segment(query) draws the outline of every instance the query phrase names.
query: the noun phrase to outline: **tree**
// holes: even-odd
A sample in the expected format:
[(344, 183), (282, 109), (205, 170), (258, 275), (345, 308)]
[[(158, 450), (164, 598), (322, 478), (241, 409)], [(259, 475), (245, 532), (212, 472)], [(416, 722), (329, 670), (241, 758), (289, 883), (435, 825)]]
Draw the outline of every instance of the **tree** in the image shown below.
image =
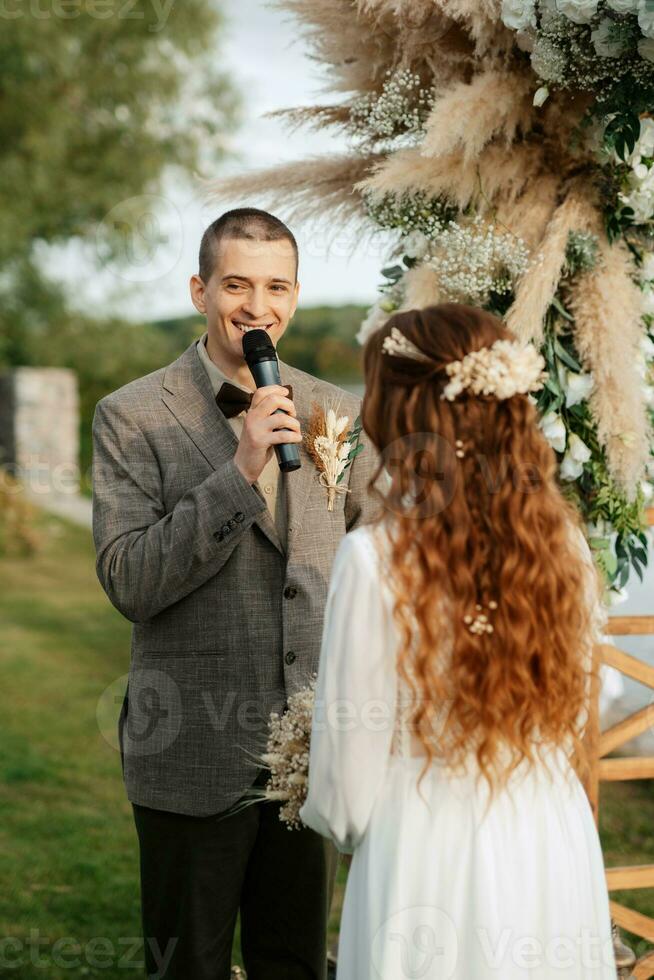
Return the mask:
[[(166, 167), (192, 174), (214, 164), (224, 154), (221, 133), (233, 126), (238, 104), (229, 80), (216, 67), (216, 39), (222, 19), (210, 0), (185, 0), (184, 6), (165, 0), (132, 3), (121, 0), (53, 0), (34, 4), (15, 0), (4, 9), (0, 48), (3, 67), (0, 89), (0, 364), (25, 363), (25, 331), (46, 329), (53, 305), (57, 306), (56, 285), (39, 278), (35, 247), (93, 235), (98, 240), (98, 260), (111, 261), (121, 244), (121, 228), (106, 217), (113, 208), (141, 195), (157, 193)], [(16, 311), (15, 296), (22, 295), (23, 305)]]

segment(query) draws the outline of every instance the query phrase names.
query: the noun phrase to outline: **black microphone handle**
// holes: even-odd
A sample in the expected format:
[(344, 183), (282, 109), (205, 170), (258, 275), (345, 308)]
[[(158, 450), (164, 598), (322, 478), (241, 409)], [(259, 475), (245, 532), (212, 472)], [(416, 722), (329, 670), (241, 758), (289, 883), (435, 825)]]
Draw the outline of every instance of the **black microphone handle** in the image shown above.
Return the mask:
[[(277, 358), (266, 360), (260, 360), (250, 366), (251, 372), (257, 388), (272, 385), (282, 385)], [(293, 471), (302, 467), (297, 443), (280, 443), (274, 445), (280, 469), (285, 472)], [(277, 413), (288, 414), (281, 408), (277, 408), (273, 414)], [(277, 431), (294, 431), (281, 429)]]

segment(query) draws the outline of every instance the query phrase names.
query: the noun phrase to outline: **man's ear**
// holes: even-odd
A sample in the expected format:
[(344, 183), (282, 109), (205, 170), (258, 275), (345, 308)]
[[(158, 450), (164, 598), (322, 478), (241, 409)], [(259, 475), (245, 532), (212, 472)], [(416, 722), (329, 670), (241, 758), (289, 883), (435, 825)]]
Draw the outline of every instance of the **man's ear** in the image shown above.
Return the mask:
[(205, 292), (206, 286), (198, 274), (193, 274), (189, 282), (189, 286), (191, 298), (194, 306), (201, 314), (206, 314)]
[(296, 281), (294, 289), (294, 297), (292, 302), (291, 313), (289, 319), (292, 318), (296, 311), (298, 303), (299, 295), (300, 285), (299, 281)]

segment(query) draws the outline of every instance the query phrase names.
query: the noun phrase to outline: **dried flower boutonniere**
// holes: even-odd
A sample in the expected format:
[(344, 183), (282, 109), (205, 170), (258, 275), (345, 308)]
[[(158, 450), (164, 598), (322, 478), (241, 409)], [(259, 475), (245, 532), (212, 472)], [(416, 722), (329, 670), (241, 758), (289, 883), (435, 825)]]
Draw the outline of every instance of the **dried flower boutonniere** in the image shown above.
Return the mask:
[(355, 421), (353, 428), (347, 432), (348, 416), (338, 416), (333, 408), (326, 410), (314, 402), (309, 423), (304, 435), (304, 442), (307, 450), (313, 459), (320, 474), (319, 481), (327, 490), (328, 510), (332, 511), (336, 493), (346, 493), (350, 490), (340, 484), (346, 469), (363, 447), (358, 441), (361, 430), (360, 415)]

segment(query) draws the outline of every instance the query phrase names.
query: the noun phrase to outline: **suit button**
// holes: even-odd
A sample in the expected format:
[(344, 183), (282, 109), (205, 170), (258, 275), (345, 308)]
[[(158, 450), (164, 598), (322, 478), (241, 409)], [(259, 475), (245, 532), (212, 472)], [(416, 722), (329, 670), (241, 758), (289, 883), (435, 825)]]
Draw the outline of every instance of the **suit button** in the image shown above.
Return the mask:
[(231, 527), (227, 524), (226, 524), (222, 526), (222, 530), (223, 534), (227, 534), (231, 532)]
[(288, 585), (284, 590), (283, 594), (285, 598), (290, 599), (295, 597), (297, 593), (297, 589)]
[(285, 660), (286, 664), (290, 665), (293, 664), (296, 658), (296, 654), (292, 651), (288, 651), (285, 656)]
[(237, 512), (234, 516), (235, 520), (240, 523), (244, 520), (244, 516), (242, 512)]
[(229, 524), (231, 528), (233, 528), (237, 526), (237, 523), (233, 518), (229, 520)]

